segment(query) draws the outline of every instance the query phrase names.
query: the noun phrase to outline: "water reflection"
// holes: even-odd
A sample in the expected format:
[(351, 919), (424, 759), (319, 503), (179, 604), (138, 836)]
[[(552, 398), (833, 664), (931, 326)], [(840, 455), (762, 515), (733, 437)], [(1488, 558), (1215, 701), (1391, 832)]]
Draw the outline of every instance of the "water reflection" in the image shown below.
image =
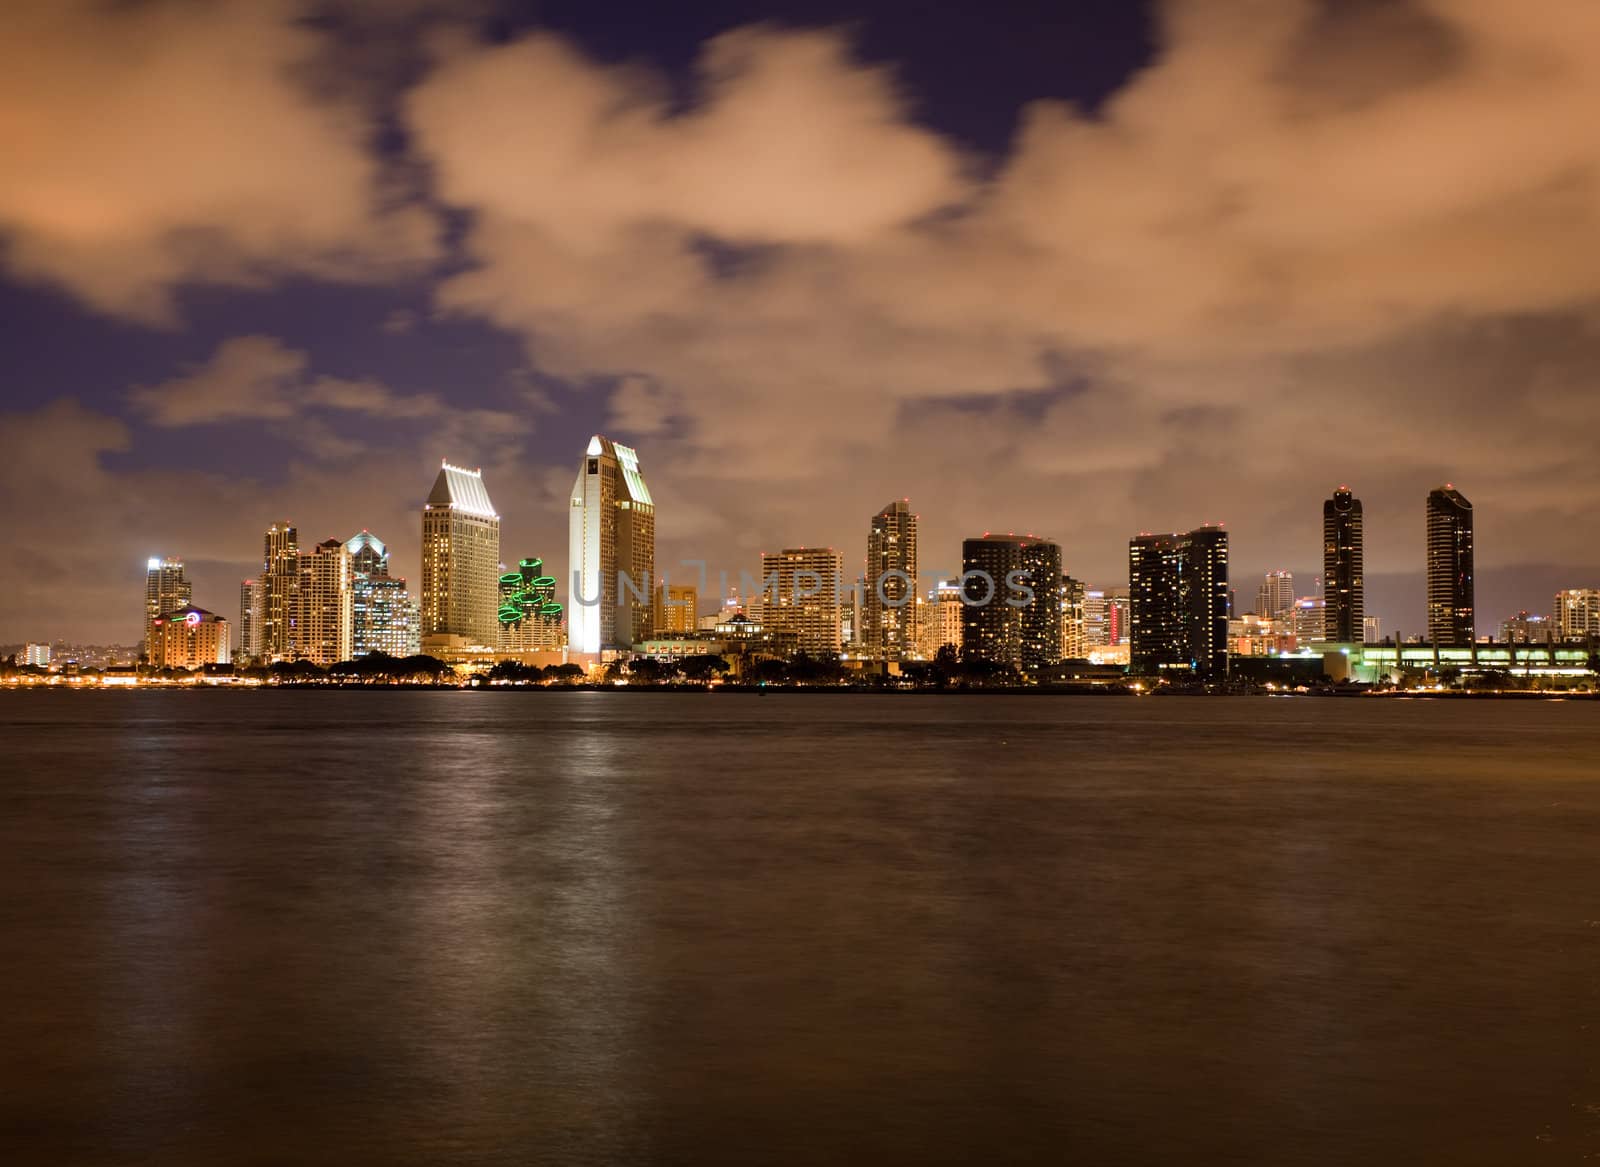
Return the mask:
[(1523, 1162), (1537, 1137), (1564, 1152), (1600, 1152), (1585, 1106), (1599, 1104), (1588, 1025), (1600, 960), (1600, 889), (1599, 729), (1585, 707), (918, 698), (766, 699), (578, 694), (21, 694), (0, 705), (0, 744), (15, 763), (0, 797), (0, 915), (9, 1058), (0, 1060), (0, 1148), (15, 1163), (1044, 1162)]

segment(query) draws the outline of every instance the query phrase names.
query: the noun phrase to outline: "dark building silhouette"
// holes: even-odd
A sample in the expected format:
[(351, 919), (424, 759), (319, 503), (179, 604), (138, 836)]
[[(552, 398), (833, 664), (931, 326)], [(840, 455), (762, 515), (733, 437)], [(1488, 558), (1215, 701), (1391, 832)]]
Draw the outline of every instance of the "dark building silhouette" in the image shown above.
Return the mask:
[(1473, 518), (1472, 505), (1453, 485), (1447, 484), (1430, 492), (1426, 503), (1428, 633), (1430, 642), (1436, 646), (1470, 646), (1475, 640)]
[(963, 541), (963, 574), (962, 647), (964, 656), (1033, 671), (1058, 663), (1061, 657), (1060, 546), (1050, 541), (1023, 536), (989, 534)]
[(1340, 486), (1324, 504), (1324, 634), (1327, 641), (1339, 643), (1360, 643), (1364, 638), (1364, 541), (1362, 504), (1346, 486)]
[(1208, 680), (1227, 676), (1228, 572), (1228, 535), (1221, 527), (1207, 525), (1184, 534), (1142, 534), (1129, 542), (1130, 596), (1130, 671), (1147, 676), (1180, 670)]

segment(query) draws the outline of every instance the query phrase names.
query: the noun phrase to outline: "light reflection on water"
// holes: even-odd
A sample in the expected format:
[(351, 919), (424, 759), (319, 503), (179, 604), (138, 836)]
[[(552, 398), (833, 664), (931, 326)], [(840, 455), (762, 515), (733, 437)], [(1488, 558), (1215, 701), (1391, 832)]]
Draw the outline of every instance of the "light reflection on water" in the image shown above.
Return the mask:
[(22, 1163), (1095, 1162), (1507, 1164), (1600, 1152), (1595, 1042), (1600, 996), (1600, 725), (1587, 705), (817, 696), (290, 692), (237, 694), (14, 694), (0, 701), (1, 998), (0, 1159)]

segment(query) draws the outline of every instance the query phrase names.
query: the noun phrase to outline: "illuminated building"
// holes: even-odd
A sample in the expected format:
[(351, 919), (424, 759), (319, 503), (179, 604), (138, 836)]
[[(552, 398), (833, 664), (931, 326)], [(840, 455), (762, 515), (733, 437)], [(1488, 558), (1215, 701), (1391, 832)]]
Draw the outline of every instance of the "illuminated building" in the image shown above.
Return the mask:
[(571, 573), (568, 614), (570, 648), (577, 653), (593, 654), (608, 649), (625, 649), (648, 638), (651, 625), (655, 543), (655, 516), (653, 499), (643, 477), (635, 450), (596, 434), (590, 440), (572, 490), (569, 519), (569, 568)]
[(1345, 643), (1352, 642), (1363, 636), (1364, 602), (1364, 540), (1362, 504), (1347, 487), (1340, 486), (1324, 504), (1324, 624), (1322, 640)]
[(1053, 542), (1029, 536), (987, 534), (983, 537), (964, 540), (962, 590), (965, 597), (962, 619), (963, 656), (1032, 671), (1060, 662), (1061, 652), (1060, 547)]
[(841, 641), (847, 650), (853, 649), (861, 650), (862, 624), (861, 581), (858, 580), (855, 586), (850, 587), (841, 598), (840, 619)]
[(934, 659), (940, 648), (951, 647), (959, 653), (962, 643), (962, 594), (960, 584), (953, 579), (939, 583), (928, 595), (918, 627), (920, 652), (925, 659)]
[(1128, 588), (1114, 588), (1104, 591), (1109, 637), (1108, 646), (1129, 645), (1131, 637), (1131, 601)]
[(1083, 582), (1075, 579), (1068, 575), (1062, 575), (1061, 580), (1061, 658), (1068, 660), (1081, 660), (1087, 658), (1089, 645), (1088, 640), (1085, 603), (1087, 590)]
[(761, 622), (772, 635), (780, 639), (792, 638), (798, 651), (820, 656), (837, 656), (841, 650), (842, 554), (831, 548), (790, 548), (777, 553), (763, 553), (762, 574), (765, 599)]
[(1297, 644), (1323, 643), (1329, 639), (1326, 633), (1327, 620), (1325, 607), (1327, 600), (1305, 597), (1297, 600), (1292, 613), (1291, 630)]
[(48, 667), (52, 658), (52, 652), (50, 644), (30, 643), (25, 645), (18, 663), (23, 666), (32, 666), (42, 668)]
[(557, 582), (554, 577), (544, 574), (544, 564), (540, 557), (521, 558), (517, 570), (500, 574), (498, 582), (497, 647), (500, 652), (526, 652), (556, 650), (562, 647), (565, 637), (562, 626), (563, 608), (555, 599)]
[(1272, 618), (1251, 613), (1231, 618), (1229, 622), (1229, 649), (1234, 656), (1274, 656), (1282, 653), (1295, 651), (1298, 646), (1293, 636), (1283, 634), (1281, 622)]
[(1377, 644), (1382, 642), (1381, 618), (1374, 616), (1363, 616), (1363, 641), (1367, 644)]
[(240, 591), (239, 648), (236, 660), (251, 661), (261, 656), (261, 607), (264, 587), (259, 579), (242, 580)]
[(351, 586), (350, 555), (341, 541), (330, 538), (299, 557), (299, 580), (290, 604), (290, 657), (326, 667), (351, 658), (353, 649), (353, 600)]
[(1025, 671), (1032, 673), (1059, 663), (1062, 658), (1062, 584), (1060, 545), (1048, 540), (1033, 539), (1024, 544), (1021, 554), (1024, 586), (1032, 589), (1033, 595), (1022, 608), (1020, 655), (1019, 665)]
[(1090, 648), (1104, 647), (1112, 642), (1110, 622), (1110, 608), (1104, 590), (1090, 588), (1085, 590), (1083, 605), (1086, 645)]
[(1580, 641), (1600, 637), (1600, 589), (1567, 589), (1556, 593), (1552, 617), (1554, 635), (1561, 641)]
[(259, 650), (255, 656), (268, 663), (289, 658), (291, 649), (290, 623), (293, 594), (299, 583), (299, 553), (296, 529), (286, 521), (269, 526), (264, 536), (258, 628), (254, 635)]
[(698, 600), (697, 589), (692, 585), (672, 585), (663, 580), (657, 586), (654, 593), (652, 612), (653, 635), (658, 638), (696, 631)]
[(420, 651), (420, 622), (416, 604), (409, 592), (404, 578), (391, 576), (389, 572), (389, 554), (383, 541), (364, 530), (345, 542), (344, 547), (350, 558), (351, 600), (351, 658), (358, 658), (376, 652), (398, 657), (414, 655)]
[(1257, 591), (1256, 614), (1271, 619), (1282, 619), (1290, 616), (1295, 606), (1294, 580), (1291, 572), (1279, 570), (1267, 572)]
[[(145, 625), (147, 630), (158, 616), (185, 608), (191, 603), (193, 589), (185, 577), (182, 559), (151, 557), (147, 562), (145, 609)], [(150, 651), (147, 639), (146, 652)]]
[(224, 618), (192, 605), (185, 605), (178, 609), (168, 611), (150, 621), (147, 636), (149, 662), (152, 667), (192, 670), (208, 665), (229, 663), (231, 642), (228, 624)]
[(481, 471), (457, 467), (445, 462), (442, 466), (422, 512), (421, 638), (437, 638), (440, 642), (494, 649), (498, 636), (497, 613), (500, 557), (500, 521), (487, 492)]
[(1207, 525), (1184, 534), (1143, 534), (1130, 541), (1131, 644), (1130, 663), (1134, 673), (1154, 674), (1170, 670), (1188, 672), (1203, 679), (1221, 679), (1227, 674), (1228, 592), (1228, 534), (1219, 526)]
[(917, 516), (910, 511), (908, 500), (898, 500), (887, 505), (871, 518), (868, 537), (866, 566), (861, 597), (861, 645), (869, 657), (893, 662), (913, 656), (916, 644), (914, 596), (918, 571), (917, 540)]
[(1560, 636), (1555, 629), (1552, 621), (1542, 616), (1531, 615), (1525, 610), (1500, 624), (1498, 642), (1508, 644), (1546, 644), (1573, 638)]
[(1475, 638), (1473, 515), (1471, 503), (1449, 483), (1429, 493), (1426, 504), (1428, 637), (1433, 645), (1446, 647), (1472, 644)]
[(1321, 654), (1325, 662), (1344, 657), (1350, 678), (1363, 681), (1387, 680), (1398, 675), (1436, 673), (1449, 669), (1464, 675), (1494, 673), (1566, 683), (1595, 677), (1589, 666), (1589, 650), (1585, 647), (1550, 645), (1471, 644), (1453, 647), (1408, 644), (1404, 645), (1342, 645), (1332, 652), (1324, 645)]

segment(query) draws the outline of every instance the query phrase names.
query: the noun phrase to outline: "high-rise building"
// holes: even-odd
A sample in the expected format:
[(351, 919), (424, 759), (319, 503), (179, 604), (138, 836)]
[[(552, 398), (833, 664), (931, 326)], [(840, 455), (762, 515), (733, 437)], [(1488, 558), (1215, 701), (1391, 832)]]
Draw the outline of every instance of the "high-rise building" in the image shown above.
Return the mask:
[(562, 605), (555, 600), (557, 579), (545, 574), (543, 560), (537, 557), (521, 558), (516, 570), (502, 573), (499, 578), (498, 639), (497, 648), (502, 652), (546, 651), (560, 649), (565, 639)]
[(1326, 633), (1327, 623), (1326, 606), (1328, 601), (1322, 598), (1304, 597), (1297, 600), (1292, 613), (1291, 629), (1298, 645), (1305, 645), (1325, 642), (1328, 638)]
[(1268, 571), (1257, 590), (1256, 614), (1269, 619), (1285, 619), (1292, 614), (1296, 600), (1293, 575), (1288, 570)]
[(908, 500), (903, 499), (889, 503), (870, 519), (863, 593), (860, 600), (862, 617), (860, 639), (864, 649), (872, 658), (890, 661), (903, 660), (914, 654), (916, 641), (914, 597), (918, 572), (917, 537), (917, 517), (910, 509)]
[(1084, 583), (1064, 574), (1061, 579), (1061, 658), (1067, 660), (1080, 660), (1087, 658), (1089, 646), (1086, 607), (1087, 590)]
[(481, 470), (461, 468), (444, 462), (422, 512), (421, 637), (459, 638), (463, 643), (492, 649), (497, 643), (498, 578), (500, 573), (500, 521), (487, 492)]
[(344, 547), (350, 558), (351, 624), (351, 658), (357, 658), (379, 652), (398, 658), (420, 653), (420, 622), (416, 603), (407, 588), (406, 579), (389, 574), (390, 557), (385, 544), (369, 531), (363, 530), (345, 542)]
[(1475, 638), (1473, 516), (1472, 505), (1453, 485), (1447, 484), (1430, 492), (1426, 502), (1428, 634), (1430, 642), (1439, 647), (1470, 646)]
[(653, 636), (660, 638), (686, 634), (695, 630), (697, 621), (698, 593), (696, 587), (689, 584), (675, 585), (663, 580), (657, 584), (654, 594), (652, 613)]
[[(147, 571), (144, 621), (147, 633), (154, 619), (167, 613), (184, 609), (190, 604), (192, 596), (191, 584), (185, 578), (183, 560), (170, 557), (151, 557), (147, 562)], [(146, 637), (146, 653), (152, 651)]]
[(1339, 643), (1352, 643), (1363, 635), (1364, 603), (1364, 540), (1362, 503), (1342, 484), (1324, 504), (1324, 640)]
[(213, 664), (228, 664), (231, 658), (231, 642), (228, 622), (223, 618), (189, 603), (175, 610), (168, 610), (150, 621), (147, 637), (149, 662), (154, 668), (194, 669)]
[(1061, 552), (1058, 544), (1050, 540), (1030, 539), (1022, 548), (1023, 585), (1034, 593), (1022, 608), (1020, 668), (1029, 673), (1058, 664), (1062, 658), (1062, 620), (1063, 574), (1061, 568)]
[(296, 528), (287, 522), (271, 524), (263, 536), (263, 570), (259, 578), (261, 592), (258, 610), (258, 631), (253, 634), (258, 647), (257, 658), (267, 663), (289, 659), (291, 652), (291, 610), (295, 591), (299, 583), (299, 552)]
[(841, 650), (841, 611), (843, 587), (843, 557), (836, 549), (803, 547), (762, 554), (762, 575), (765, 598), (762, 619), (766, 630), (781, 638), (793, 638), (798, 651), (818, 656), (837, 656)]
[(574, 652), (590, 654), (625, 647), (648, 639), (651, 631), (655, 543), (655, 507), (634, 450), (596, 434), (590, 440), (572, 490), (569, 523), (569, 645)]
[(1061, 577), (1059, 544), (1031, 536), (987, 534), (981, 537), (964, 540), (962, 590), (964, 597), (962, 655), (1032, 672), (1061, 660)]
[(1128, 643), (1130, 623), (1129, 616), (1129, 596), (1126, 588), (1085, 589), (1083, 604), (1086, 647), (1092, 649), (1112, 647)]
[(1129, 589), (1124, 587), (1106, 589), (1104, 595), (1106, 604), (1109, 646), (1129, 645), (1131, 638), (1131, 601)]
[(263, 589), (260, 579), (248, 579), (241, 582), (240, 597), (239, 648), (236, 660), (251, 661), (261, 656), (261, 608)]
[(52, 650), (50, 644), (36, 643), (25, 644), (23, 651), (18, 658), (19, 665), (43, 668), (49, 667), (52, 657)]
[(1515, 616), (1500, 623), (1498, 641), (1505, 644), (1549, 644), (1553, 641), (1558, 642), (1564, 638), (1557, 634), (1550, 619), (1537, 615), (1531, 615), (1524, 609)]
[(1374, 616), (1364, 616), (1363, 621), (1363, 644), (1376, 644), (1382, 643), (1382, 635), (1381, 618)]
[(349, 554), (341, 540), (327, 539), (299, 557), (299, 580), (290, 604), (290, 655), (293, 659), (309, 661), (323, 667), (351, 659), (353, 654), (353, 602)]
[(1227, 676), (1228, 535), (1220, 526), (1207, 525), (1184, 534), (1143, 534), (1130, 541), (1131, 644), (1130, 657), (1132, 672), (1151, 675), (1166, 670), (1181, 670), (1209, 680)]
[(1110, 609), (1104, 589), (1086, 588), (1083, 603), (1085, 644), (1090, 648), (1104, 647), (1111, 643), (1110, 616)]
[(941, 648), (950, 647), (959, 652), (962, 646), (962, 621), (963, 613), (962, 590), (958, 580), (945, 580), (936, 585), (929, 595), (927, 607), (927, 617), (919, 627), (923, 655), (931, 660)]
[(1581, 641), (1600, 637), (1600, 589), (1565, 589), (1556, 593), (1551, 618), (1554, 634), (1560, 641)]

